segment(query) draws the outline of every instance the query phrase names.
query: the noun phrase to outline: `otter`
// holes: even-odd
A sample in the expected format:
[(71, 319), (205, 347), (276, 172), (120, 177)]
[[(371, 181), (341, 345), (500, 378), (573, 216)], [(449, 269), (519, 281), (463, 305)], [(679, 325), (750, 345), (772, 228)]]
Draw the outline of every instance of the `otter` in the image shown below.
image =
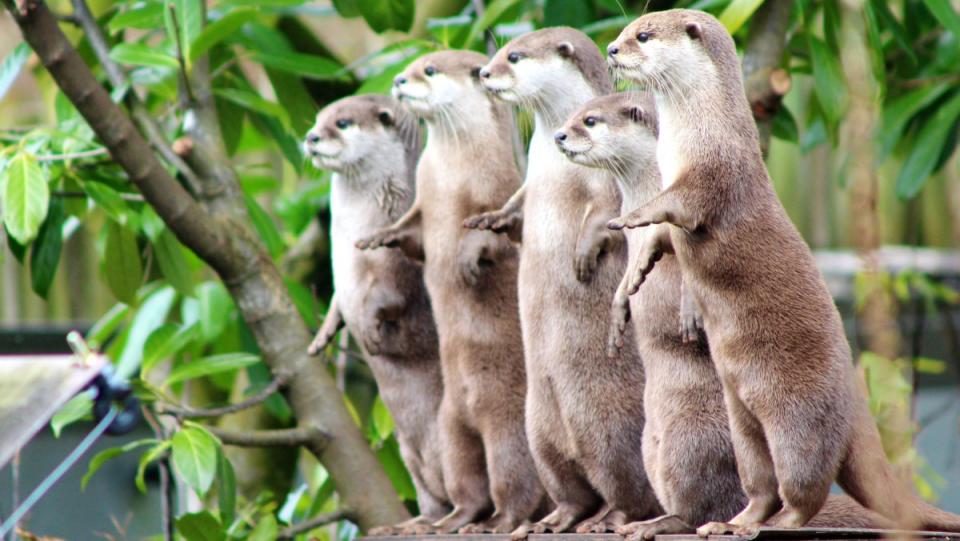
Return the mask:
[[(571, 28), (548, 28), (520, 36), (502, 47), (479, 74), (484, 87), (500, 100), (531, 108), (535, 119), (524, 186), (502, 210), (478, 216), (464, 223), (468, 227), (488, 227), (508, 233), (519, 227), (522, 238), (518, 290), (527, 372), (526, 431), (543, 485), (558, 507), (540, 522), (520, 527), (513, 535), (514, 539), (545, 531), (603, 532), (632, 521), (661, 513), (640, 460), (643, 424), (643, 368), (635, 347), (627, 348), (622, 360), (607, 360), (604, 348), (610, 302), (626, 263), (626, 249), (622, 235), (609, 232), (605, 223), (620, 213), (620, 194), (607, 172), (566, 161), (554, 144), (554, 132), (569, 114), (590, 98), (610, 92), (612, 86), (601, 52), (585, 34)], [(611, 400), (611, 389), (630, 389)]]
[(440, 447), (437, 420), (443, 391), (436, 330), (420, 266), (394, 251), (362, 252), (353, 247), (355, 241), (393, 222), (409, 208), (414, 198), (414, 170), (420, 147), (417, 120), (388, 96), (366, 95), (341, 99), (320, 110), (304, 144), (305, 152), (317, 167), (333, 171), (331, 182), (331, 234), (334, 292), (326, 317), (309, 350), (314, 355), (325, 348), (344, 324), (359, 342), (379, 388), (380, 395), (394, 419), (401, 455), (416, 489), (420, 516), (398, 525), (377, 529), (374, 533), (401, 532), (442, 518), (450, 509), (440, 465)]
[[(747, 103), (733, 39), (716, 18), (699, 11), (672, 10), (645, 15), (627, 26), (608, 50), (609, 61), (623, 77), (648, 85), (655, 97), (659, 126), (657, 156), (664, 190), (650, 201), (608, 225), (613, 229), (651, 226), (631, 270), (628, 292), (636, 291), (664, 254), (675, 253), (685, 282), (701, 311), (712, 357), (723, 388), (741, 482), (749, 499), (745, 509), (727, 522), (712, 522), (698, 528), (699, 535), (748, 532), (763, 524), (778, 527), (802, 527), (822, 508), (833, 480), (861, 504), (902, 527), (960, 531), (960, 517), (926, 504), (894, 473), (885, 456), (837, 310), (809, 250), (777, 198), (761, 156), (757, 130)], [(623, 309), (613, 332), (624, 328)]]
[(470, 51), (440, 51), (420, 57), (395, 78), (393, 92), (400, 102), (427, 122), (427, 142), (416, 171), (417, 196), (411, 208), (393, 225), (357, 242), (358, 248), (399, 247), (409, 256), (423, 258), (425, 280), (438, 330), (444, 391), (440, 409), (443, 475), (453, 511), (434, 524), (439, 532), (470, 531), (508, 532), (535, 515), (544, 499), (523, 428), (526, 381), (516, 293), (517, 249), (509, 239), (488, 231), (463, 229), (462, 223), (468, 216), (500, 207), (520, 183), (510, 142), (508, 109), (492, 100), (479, 83), (478, 72), (487, 57)]
[[(692, 297), (683, 291), (681, 273), (675, 257), (664, 257), (641, 290), (629, 300), (635, 334), (645, 373), (644, 399), (643, 460), (650, 482), (666, 514), (648, 521), (634, 522), (617, 529), (631, 541), (648, 540), (659, 534), (693, 533), (695, 526), (731, 516), (745, 506), (747, 499), (740, 486), (720, 380), (715, 370), (702, 332), (689, 325), (677, 325), (678, 315), (696, 308), (688, 303)], [(568, 119), (557, 140), (558, 148), (574, 163), (607, 170), (617, 180), (623, 197), (623, 212), (639, 207), (660, 192), (660, 174), (656, 164), (657, 122), (654, 98), (646, 92), (625, 92), (592, 99)], [(819, 527), (888, 527), (890, 523), (860, 507), (847, 497), (833, 496), (810, 524)], [(635, 260), (645, 232), (635, 228), (627, 233), (629, 260)], [(626, 279), (617, 290), (626, 299)], [(687, 323), (698, 315), (694, 311), (684, 318)]]

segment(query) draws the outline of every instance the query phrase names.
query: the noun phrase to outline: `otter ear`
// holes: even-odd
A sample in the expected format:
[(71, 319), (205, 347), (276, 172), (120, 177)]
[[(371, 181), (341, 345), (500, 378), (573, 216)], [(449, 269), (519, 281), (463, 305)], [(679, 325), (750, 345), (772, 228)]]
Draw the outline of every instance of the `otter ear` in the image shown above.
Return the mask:
[(685, 28), (686, 32), (691, 39), (699, 39), (702, 34), (702, 28), (700, 24), (696, 22), (687, 22)]
[(557, 50), (560, 55), (565, 58), (569, 58), (573, 56), (575, 51), (573, 44), (568, 41), (561, 41), (557, 46)]
[(641, 122), (643, 119), (643, 108), (636, 106), (629, 106), (622, 109), (621, 112), (623, 116), (635, 122)]
[(382, 125), (386, 127), (392, 127), (395, 123), (395, 119), (393, 113), (388, 109), (383, 108), (378, 111), (378, 118)]
[(472, 68), (470, 72), (471, 77), (475, 79), (479, 80), (480, 74), (480, 72), (482, 68), (481, 66), (477, 66), (473, 68)]

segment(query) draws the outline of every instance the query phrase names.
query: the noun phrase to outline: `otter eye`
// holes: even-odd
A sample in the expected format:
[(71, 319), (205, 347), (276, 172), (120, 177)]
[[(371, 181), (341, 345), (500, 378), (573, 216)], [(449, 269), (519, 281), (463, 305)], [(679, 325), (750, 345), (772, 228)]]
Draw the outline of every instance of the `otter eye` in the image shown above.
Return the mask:
[(519, 53), (515, 52), (510, 52), (507, 58), (509, 62), (514, 64), (518, 62), (522, 57)]
[(348, 119), (338, 119), (335, 123), (335, 124), (337, 128), (342, 130), (347, 128), (353, 124), (352, 120)]
[(590, 127), (594, 127), (596, 124), (597, 120), (594, 116), (590, 116), (585, 118), (583, 122), (585, 126)]
[(647, 32), (641, 32), (637, 34), (636, 39), (640, 42), (646, 42), (651, 36), (651, 34)]
[(434, 76), (437, 72), (436, 68), (432, 66), (427, 66), (424, 70), (425, 75), (430, 76)]

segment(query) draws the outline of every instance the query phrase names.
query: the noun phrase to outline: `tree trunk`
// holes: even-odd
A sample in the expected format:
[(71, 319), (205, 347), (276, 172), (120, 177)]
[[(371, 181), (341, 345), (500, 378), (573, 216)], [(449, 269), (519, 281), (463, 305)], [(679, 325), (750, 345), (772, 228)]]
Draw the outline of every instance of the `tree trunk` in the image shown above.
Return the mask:
[(408, 516), (389, 480), (351, 416), (325, 367), (306, 354), (311, 335), (289, 296), (279, 272), (252, 227), (233, 170), (224, 153), (218, 130), (209, 129), (217, 120), (200, 94), (197, 113), (205, 115), (192, 135), (197, 141), (190, 161), (202, 183), (201, 205), (162, 167), (155, 154), (125, 113), (114, 103), (59, 28), (55, 17), (43, 3), (32, 1), (15, 4), (4, 0), (23, 34), (66, 97), (76, 106), (89, 125), (172, 232), (216, 271), (229, 290), (261, 349), (262, 357), (276, 376), (289, 380), (288, 397), (300, 427), (325, 435), (308, 446), (329, 471), (343, 502), (364, 530), (377, 525), (394, 523)]

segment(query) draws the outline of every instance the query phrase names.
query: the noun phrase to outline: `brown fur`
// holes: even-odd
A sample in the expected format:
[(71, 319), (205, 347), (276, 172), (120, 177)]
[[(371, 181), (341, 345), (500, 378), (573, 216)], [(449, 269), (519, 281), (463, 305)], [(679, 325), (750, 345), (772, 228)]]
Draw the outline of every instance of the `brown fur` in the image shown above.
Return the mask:
[[(411, 205), (414, 195), (414, 164), (419, 153), (416, 120), (399, 108), (398, 102), (386, 96), (356, 96), (334, 102), (320, 112), (304, 146), (309, 156), (333, 170), (331, 217), (335, 293), (323, 325), (309, 350), (314, 354), (325, 347), (344, 324), (364, 348), (364, 356), (376, 380), (382, 399), (394, 418), (401, 454), (416, 487), (421, 516), (382, 532), (400, 530), (411, 525), (439, 519), (451, 509), (443, 486), (437, 418), (442, 395), (442, 386), (437, 337), (420, 267), (394, 251), (362, 252), (352, 246), (356, 240), (394, 221)], [(325, 164), (321, 149), (341, 149), (338, 155), (352, 154), (345, 163)], [(379, 144), (374, 155), (372, 146), (364, 148), (361, 143), (375, 140)], [(347, 130), (336, 127), (337, 120), (351, 122)]]
[[(648, 14), (629, 25), (610, 49), (613, 63), (627, 76), (648, 83), (656, 96), (660, 130), (657, 155), (666, 190), (627, 216), (611, 222), (613, 228), (657, 225), (642, 246), (630, 289), (637, 288), (663, 253), (675, 252), (687, 284), (701, 308), (712, 355), (723, 387), (741, 480), (750, 503), (729, 524), (711, 523), (699, 529), (701, 534), (748, 530), (762, 524), (784, 527), (804, 526), (823, 505), (834, 478), (858, 502), (905, 527), (955, 531), (960, 529), (960, 518), (923, 503), (893, 472), (883, 453), (879, 434), (855, 372), (839, 315), (809, 250), (778, 201), (761, 157), (756, 128), (747, 103), (733, 40), (719, 22), (708, 14), (684, 9)], [(645, 44), (636, 39), (641, 31), (650, 34)]]
[[(631, 540), (648, 539), (660, 534), (693, 532), (694, 525), (731, 516), (744, 507), (747, 499), (740, 486), (721, 387), (703, 336), (691, 343), (687, 328), (680, 325), (682, 286), (680, 269), (674, 256), (663, 257), (638, 293), (630, 298), (630, 311), (645, 372), (643, 456), (648, 477), (667, 515), (647, 521), (631, 523), (617, 530)], [(619, 93), (591, 100), (568, 120), (562, 131), (567, 137), (557, 144), (573, 162), (607, 169), (616, 176), (622, 192), (624, 212), (652, 200), (661, 186), (655, 156), (657, 126), (654, 100), (646, 93)], [(819, 526), (882, 527), (890, 524), (845, 497), (832, 497), (811, 523)], [(635, 262), (646, 231), (635, 229), (627, 231), (630, 261)], [(589, 117), (601, 128), (585, 126)]]
[[(600, 532), (661, 512), (640, 461), (643, 423), (643, 369), (635, 347), (629, 347), (621, 360), (607, 360), (604, 348), (610, 302), (625, 265), (626, 251), (621, 235), (610, 235), (604, 224), (620, 212), (620, 196), (607, 172), (574, 164), (564, 159), (553, 142), (554, 132), (567, 115), (598, 92), (610, 90), (610, 80), (597, 47), (581, 32), (567, 28), (551, 28), (520, 36), (503, 47), (480, 73), (486, 87), (534, 111), (536, 126), (530, 145), (527, 176), (523, 190), (506, 208), (473, 221), (469, 225), (493, 225), (507, 220), (522, 225), (521, 259), (518, 285), (528, 379), (526, 430), (542, 482), (558, 508), (537, 524), (519, 529), (513, 537), (546, 531), (562, 532), (575, 527), (580, 532)], [(611, 400), (611, 389), (628, 389)], [(510, 54), (522, 55), (518, 62), (510, 62)]]
[(543, 501), (543, 492), (535, 472), (523, 428), (525, 377), (516, 295), (517, 252), (508, 239), (489, 232), (464, 229), (461, 222), (469, 216), (501, 206), (520, 184), (507, 131), (508, 111), (485, 94), (476, 79), (476, 70), (487, 59), (479, 54), (462, 51), (448, 51), (428, 54), (414, 62), (398, 77), (395, 91), (404, 103), (411, 101), (407, 93), (420, 95), (428, 89), (430, 98), (452, 100), (424, 107), (420, 101), (409, 106), (425, 116), (428, 127), (428, 142), (417, 169), (417, 198), (411, 208), (396, 224), (357, 244), (362, 247), (399, 246), (412, 255), (423, 254), (425, 279), (439, 333), (444, 392), (440, 411), (444, 478), (454, 511), (434, 525), (442, 532), (450, 532), (495, 513), (477, 529), (506, 532), (532, 517)]

